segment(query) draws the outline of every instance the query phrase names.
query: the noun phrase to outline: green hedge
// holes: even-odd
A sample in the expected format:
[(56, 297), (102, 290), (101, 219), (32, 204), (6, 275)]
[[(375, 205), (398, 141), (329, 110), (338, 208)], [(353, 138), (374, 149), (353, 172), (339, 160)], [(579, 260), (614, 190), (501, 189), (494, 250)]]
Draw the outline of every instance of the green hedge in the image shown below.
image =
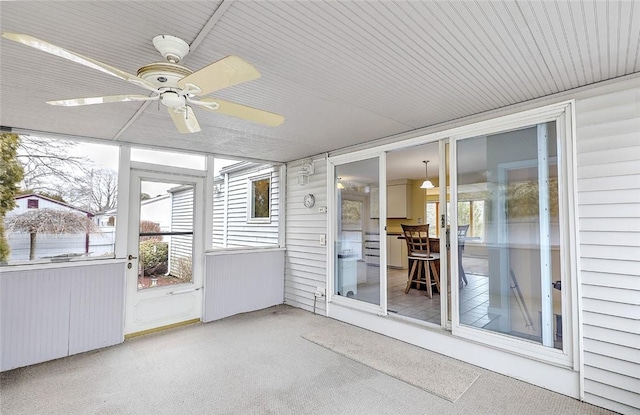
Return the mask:
[(139, 250), (140, 262), (142, 266), (144, 275), (164, 274), (167, 272), (168, 256), (168, 245), (167, 243), (155, 240), (146, 240), (139, 243)]

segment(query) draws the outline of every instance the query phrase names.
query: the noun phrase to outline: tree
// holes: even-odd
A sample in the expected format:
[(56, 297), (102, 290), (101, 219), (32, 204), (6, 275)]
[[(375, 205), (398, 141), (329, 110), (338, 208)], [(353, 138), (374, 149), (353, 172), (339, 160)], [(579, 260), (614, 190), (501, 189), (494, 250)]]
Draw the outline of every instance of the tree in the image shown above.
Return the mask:
[(21, 214), (10, 217), (7, 221), (7, 229), (11, 232), (16, 231), (30, 233), (30, 260), (35, 259), (36, 245), (36, 237), (38, 233), (52, 234), (87, 233), (99, 231), (90, 218), (74, 212), (64, 210), (43, 208), (31, 210)]
[(117, 203), (117, 192), (118, 182), (117, 173), (113, 170), (102, 168), (92, 168), (84, 170), (84, 176), (77, 179), (75, 195), (79, 198), (73, 204), (94, 212), (101, 212), (116, 208)]
[(75, 172), (81, 171), (88, 162), (86, 158), (69, 155), (69, 150), (77, 144), (71, 141), (53, 140), (40, 137), (28, 136), (22, 136), (20, 142), (17, 158), (22, 165), (24, 170), (23, 189), (29, 189), (34, 192), (43, 192), (65, 196), (66, 191), (75, 185)]
[(70, 151), (78, 144), (72, 141), (54, 140), (38, 137), (26, 136), (22, 138), (17, 157), (24, 167), (23, 189), (28, 189), (32, 192), (50, 197), (54, 195), (68, 203), (89, 211), (100, 212), (115, 208), (117, 200), (117, 172), (109, 169), (96, 167), (92, 161), (85, 157), (71, 156)]
[(1, 159), (0, 168), (0, 261), (7, 261), (9, 254), (9, 246), (5, 236), (4, 219), (7, 212), (12, 210), (15, 206), (15, 197), (18, 191), (18, 186), (23, 177), (23, 170), (22, 166), (17, 159), (17, 153), (20, 142), (19, 135), (7, 133), (2, 133), (0, 136)]

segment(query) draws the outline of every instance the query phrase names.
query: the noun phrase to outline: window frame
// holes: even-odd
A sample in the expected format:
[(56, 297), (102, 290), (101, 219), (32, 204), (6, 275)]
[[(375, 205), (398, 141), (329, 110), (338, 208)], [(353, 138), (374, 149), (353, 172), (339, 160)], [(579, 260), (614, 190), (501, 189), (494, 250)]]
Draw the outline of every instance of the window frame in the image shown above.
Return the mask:
[[(247, 194), (247, 217), (246, 222), (250, 224), (253, 223), (271, 223), (272, 209), (272, 172), (267, 173), (250, 177), (247, 180), (248, 189)], [(254, 217), (255, 197), (255, 183), (268, 179), (268, 217)]]

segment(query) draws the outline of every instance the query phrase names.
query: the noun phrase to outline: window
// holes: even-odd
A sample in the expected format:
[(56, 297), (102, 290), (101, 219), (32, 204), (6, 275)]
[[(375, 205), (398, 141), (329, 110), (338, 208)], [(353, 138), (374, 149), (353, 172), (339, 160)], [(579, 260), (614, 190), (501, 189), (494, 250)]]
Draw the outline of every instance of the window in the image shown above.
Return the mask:
[(250, 179), (251, 189), (249, 202), (250, 206), (249, 210), (250, 216), (247, 221), (269, 221), (270, 215), (270, 196), (271, 178), (267, 177), (263, 178)]
[(118, 174), (118, 146), (113, 146), (31, 136), (17, 136), (18, 149), (15, 158), (24, 172), (22, 180), (18, 185), (18, 192), (10, 197), (15, 199), (15, 207), (6, 213), (4, 220), (6, 228), (5, 241), (9, 248), (9, 254), (0, 261), (6, 261), (9, 265), (37, 261), (63, 261), (93, 258), (113, 258), (115, 254), (115, 222)]
[(175, 167), (199, 170), (205, 170), (205, 156), (197, 154), (193, 154), (178, 152), (163, 151), (138, 148), (131, 148), (131, 160), (134, 161), (158, 164)]
[[(483, 239), (484, 231), (484, 200), (469, 200), (471, 201), (458, 202), (458, 221), (459, 225), (469, 225), (467, 237), (477, 240)], [(426, 205), (426, 223), (438, 223), (439, 212), (439, 202), (428, 202)], [(438, 238), (440, 231), (439, 227), (430, 227), (429, 232), (430, 236)], [(450, 218), (450, 204), (447, 202), (447, 217)]]
[(255, 247), (267, 247), (280, 246), (282, 233), (280, 227), (280, 197), (281, 167), (277, 165), (243, 161), (221, 159), (215, 158), (214, 163), (213, 200), (213, 217), (212, 242), (211, 249)]
[(458, 225), (469, 225), (467, 236), (468, 238), (473, 237), (473, 238), (482, 239), (484, 232), (484, 200), (471, 200), (467, 201), (458, 201)]

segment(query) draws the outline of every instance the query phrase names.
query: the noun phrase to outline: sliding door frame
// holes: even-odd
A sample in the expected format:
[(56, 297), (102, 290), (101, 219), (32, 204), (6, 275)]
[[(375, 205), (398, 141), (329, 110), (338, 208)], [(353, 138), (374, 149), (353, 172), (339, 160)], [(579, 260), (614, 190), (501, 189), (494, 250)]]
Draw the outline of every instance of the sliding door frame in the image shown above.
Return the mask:
[[(327, 266), (326, 278), (327, 282), (327, 315), (329, 315), (332, 304), (385, 316), (387, 315), (387, 286), (386, 275), (383, 271), (387, 268), (386, 247), (386, 226), (382, 218), (386, 218), (386, 179), (386, 153), (376, 149), (371, 149), (327, 158), (327, 164), (328, 233)], [(379, 202), (379, 215), (381, 219), (378, 228), (380, 239), (379, 245), (380, 249), (380, 305), (373, 304), (358, 300), (334, 294), (337, 271), (335, 242), (337, 235), (338, 216), (337, 205), (337, 178), (335, 172), (336, 167), (350, 163), (374, 158), (378, 158)]]

